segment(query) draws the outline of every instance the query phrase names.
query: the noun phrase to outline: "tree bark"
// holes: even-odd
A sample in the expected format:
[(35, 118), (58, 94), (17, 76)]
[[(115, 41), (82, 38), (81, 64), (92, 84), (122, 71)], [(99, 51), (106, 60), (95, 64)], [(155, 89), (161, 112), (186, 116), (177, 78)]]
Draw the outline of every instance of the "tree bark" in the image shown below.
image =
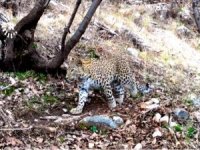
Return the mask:
[(40, 62), (35, 65), (35, 68), (44, 70), (54, 70), (60, 67), (64, 61), (68, 56), (70, 52), (78, 42), (79, 41), (81, 37), (84, 33), (90, 22), (90, 21), (96, 10), (100, 4), (102, 0), (93, 0), (93, 1), (86, 15), (76, 31), (68, 41), (66, 42), (65, 46), (62, 50), (57, 53), (53, 59), (46, 63), (40, 63)]
[(192, 5), (194, 16), (195, 21), (198, 29), (198, 32), (200, 32), (200, 0), (193, 0)]
[(56, 53), (54, 58), (48, 60), (40, 55), (39, 51), (33, 48), (34, 40), (34, 35), (38, 22), (43, 14), (45, 9), (49, 5), (50, 0), (37, 0), (34, 7), (30, 12), (30, 13), (19, 21), (15, 27), (16, 32), (17, 30), (17, 35), (14, 39), (10, 39), (6, 40), (6, 45), (3, 50), (4, 57), (0, 63), (0, 68), (6, 70), (24, 70), (31, 69), (49, 72), (54, 72), (58, 70), (62, 64), (67, 58), (70, 52), (78, 42), (88, 26), (91, 20), (91, 19), (102, 0), (93, 0), (91, 5), (86, 15), (82, 21), (78, 28), (69, 40), (65, 42), (67, 34), (69, 31), (81, 2), (81, 0), (77, 0), (74, 10), (67, 26), (64, 30), (62, 37), (61, 46), (61, 50)]

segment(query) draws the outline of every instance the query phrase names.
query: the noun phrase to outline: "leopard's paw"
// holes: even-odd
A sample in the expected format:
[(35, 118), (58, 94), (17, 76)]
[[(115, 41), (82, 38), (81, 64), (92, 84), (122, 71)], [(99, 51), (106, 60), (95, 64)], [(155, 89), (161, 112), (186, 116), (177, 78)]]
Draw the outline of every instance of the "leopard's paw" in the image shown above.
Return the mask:
[(116, 102), (120, 103), (118, 104), (121, 105), (122, 104), (124, 99), (122, 98), (116, 98)]
[(116, 101), (112, 101), (114, 102), (109, 102), (108, 105), (110, 109), (112, 109), (116, 107)]
[(82, 113), (82, 109), (78, 108), (72, 108), (70, 111), (71, 114), (81, 114)]

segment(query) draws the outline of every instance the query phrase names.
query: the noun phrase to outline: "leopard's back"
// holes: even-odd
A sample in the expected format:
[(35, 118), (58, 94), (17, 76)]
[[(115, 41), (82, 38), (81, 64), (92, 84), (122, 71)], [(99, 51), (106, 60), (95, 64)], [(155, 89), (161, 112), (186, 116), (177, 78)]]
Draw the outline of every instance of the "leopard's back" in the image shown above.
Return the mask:
[(88, 67), (87, 68), (87, 73), (90, 74), (91, 78), (101, 83), (101, 85), (104, 85), (110, 83), (114, 80), (116, 73), (117, 68), (115, 63), (110, 60), (99, 60), (92, 62), (92, 64)]
[(113, 57), (109, 59), (97, 60), (92, 62), (88, 65), (85, 66), (84, 70), (88, 71), (87, 72), (87, 74), (89, 74), (93, 80), (97, 80), (103, 84), (107, 84), (113, 82), (114, 80), (118, 80), (120, 82), (127, 82), (124, 80), (131, 80), (133, 75), (132, 74), (128, 61), (121, 56), (113, 56)]

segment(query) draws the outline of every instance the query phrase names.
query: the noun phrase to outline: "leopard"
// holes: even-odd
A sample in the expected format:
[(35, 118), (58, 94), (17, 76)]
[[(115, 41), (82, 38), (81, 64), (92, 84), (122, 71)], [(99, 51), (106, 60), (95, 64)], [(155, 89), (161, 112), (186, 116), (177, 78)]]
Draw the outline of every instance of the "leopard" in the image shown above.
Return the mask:
[[(78, 87), (79, 91), (78, 98), (78, 105), (70, 110), (71, 115), (72, 114), (78, 114), (82, 113), (86, 102), (88, 101), (89, 91), (92, 90), (98, 89), (102, 89), (108, 103), (108, 106), (112, 111), (116, 106), (118, 102), (120, 106), (123, 103), (125, 95), (125, 88), (129, 90), (132, 97), (136, 97), (138, 91), (134, 74), (133, 74), (129, 65), (128, 61), (120, 56), (121, 55), (116, 55), (106, 59), (90, 60), (89, 63), (83, 62), (85, 61), (80, 61), (76, 60), (76, 63), (69, 65), (67, 71), (66, 78), (69, 80), (76, 80), (76, 78), (79, 82), (79, 86)], [(76, 58), (75, 57), (74, 62), (75, 60), (80, 58)], [(114, 98), (114, 94), (115, 92), (115, 96)]]

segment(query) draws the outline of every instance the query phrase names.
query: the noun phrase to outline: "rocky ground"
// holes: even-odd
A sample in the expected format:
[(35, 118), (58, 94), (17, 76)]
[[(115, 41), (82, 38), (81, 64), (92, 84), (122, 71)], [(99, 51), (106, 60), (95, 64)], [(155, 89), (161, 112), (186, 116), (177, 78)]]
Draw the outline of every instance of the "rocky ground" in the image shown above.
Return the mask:
[[(200, 108), (200, 68), (199, 36), (194, 22), (191, 10), (191, 3), (186, 3), (177, 5), (171, 14), (170, 4), (144, 4), (139, 1), (124, 1), (119, 4), (105, 1), (101, 4), (83, 37), (69, 56), (69, 60), (78, 53), (82, 56), (94, 57), (97, 55), (104, 58), (108, 54), (122, 50), (126, 53), (126, 57), (129, 58), (131, 66), (139, 84), (149, 83), (153, 89), (150, 93), (141, 95), (134, 99), (127, 97), (124, 104), (111, 111), (108, 109), (105, 99), (101, 93), (93, 93), (90, 98), (91, 102), (86, 105), (84, 111), (81, 115), (70, 115), (69, 110), (76, 106), (78, 90), (75, 83), (71, 84), (67, 83), (62, 75), (58, 75), (52, 76), (32, 71), (20, 72), (0, 72), (0, 148), (5, 149), (84, 149), (90, 148), (93, 149), (142, 149), (166, 149), (191, 148), (196, 149), (200, 148)], [(67, 22), (73, 8), (75, 2), (71, 1), (70, 3), (61, 0), (51, 2), (49, 7), (41, 19), (37, 28), (35, 45), (37, 49), (41, 51), (50, 58), (60, 47), (60, 41), (65, 23)], [(117, 116), (123, 119), (123, 124), (115, 129), (99, 124), (91, 125), (81, 124), (79, 121), (87, 116), (93, 116), (96, 115), (103, 115), (111, 118)], [(71, 30), (70, 37), (84, 16), (91, 1), (85, 1), (81, 6)], [(31, 8), (34, 2), (23, 1), (21, 6), (19, 15), (15, 18), (11, 18), (15, 23), (24, 16)], [(71, 64), (66, 61), (62, 67)]]

